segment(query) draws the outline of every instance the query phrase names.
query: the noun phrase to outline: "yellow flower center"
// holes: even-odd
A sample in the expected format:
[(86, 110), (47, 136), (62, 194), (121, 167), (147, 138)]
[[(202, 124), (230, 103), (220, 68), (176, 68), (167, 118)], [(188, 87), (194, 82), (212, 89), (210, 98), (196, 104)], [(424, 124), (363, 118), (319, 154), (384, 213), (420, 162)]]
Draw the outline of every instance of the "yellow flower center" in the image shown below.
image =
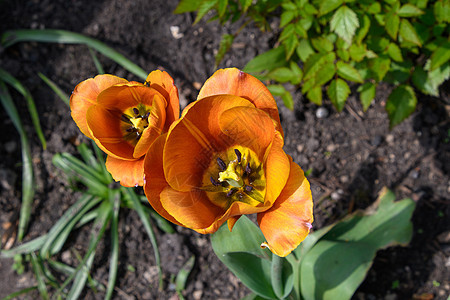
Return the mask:
[(209, 168), (204, 172), (202, 189), (206, 192), (210, 200), (215, 204), (226, 209), (235, 201), (244, 202), (253, 206), (259, 206), (264, 202), (265, 190), (265, 177), (263, 167), (255, 153), (251, 149), (238, 146), (234, 146), (219, 154), (215, 158), (210, 164)]
[(140, 103), (137, 107), (131, 107), (125, 110), (122, 115), (121, 118), (122, 123), (121, 126), (124, 138), (126, 140), (131, 144), (135, 146), (141, 137), (143, 132), (149, 125), (148, 119), (150, 115), (151, 107), (146, 106)]

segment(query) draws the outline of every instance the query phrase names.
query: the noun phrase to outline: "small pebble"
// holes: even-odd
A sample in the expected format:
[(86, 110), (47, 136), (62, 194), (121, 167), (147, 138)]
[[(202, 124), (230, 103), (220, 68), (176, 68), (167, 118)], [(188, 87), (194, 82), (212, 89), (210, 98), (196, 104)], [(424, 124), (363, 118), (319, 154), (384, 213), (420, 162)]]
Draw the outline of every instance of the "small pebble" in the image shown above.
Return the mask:
[(388, 134), (386, 137), (386, 141), (389, 145), (390, 144), (394, 142), (394, 136), (392, 134)]
[(303, 151), (304, 147), (304, 145), (303, 144), (299, 144), (298, 146), (297, 144), (297, 151), (301, 153)]
[(412, 170), (410, 174), (410, 177), (414, 179), (417, 179), (419, 177), (420, 173), (418, 170)]
[(197, 290), (193, 292), (193, 298), (196, 300), (200, 300), (202, 297), (203, 291), (201, 290)]
[(327, 118), (329, 114), (329, 113), (327, 109), (323, 107), (319, 107), (316, 112), (316, 117), (320, 119), (325, 118)]
[(371, 141), (372, 146), (376, 147), (380, 145), (383, 139), (382, 136), (376, 135), (378, 136), (374, 136)]
[(172, 35), (175, 39), (179, 39), (183, 37), (185, 35), (182, 33), (180, 33), (180, 29), (179, 26), (170, 26), (170, 31)]

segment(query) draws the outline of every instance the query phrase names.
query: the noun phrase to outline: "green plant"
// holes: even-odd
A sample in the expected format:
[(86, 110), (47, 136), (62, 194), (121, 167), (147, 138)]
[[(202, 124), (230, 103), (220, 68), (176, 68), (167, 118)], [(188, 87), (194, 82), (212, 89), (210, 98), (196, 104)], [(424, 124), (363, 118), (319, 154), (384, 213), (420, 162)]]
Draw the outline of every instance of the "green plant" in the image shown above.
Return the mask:
[[(415, 110), (417, 99), (414, 87), (424, 94), (439, 96), (439, 86), (450, 77), (450, 42), (448, 37), (450, 16), (450, 0), (427, 1), (417, 0), (356, 1), (334, 0), (330, 1), (320, 0), (259, 0), (253, 6), (252, 1), (242, 0), (181, 0), (175, 12), (197, 11), (196, 23), (210, 10), (216, 11), (213, 19), (219, 19), (222, 23), (228, 20), (235, 21), (242, 17), (248, 20), (244, 25), (251, 21), (255, 22), (260, 28), (267, 28), (266, 18), (271, 15), (279, 18), (279, 35), (276, 47), (252, 59), (243, 70), (259, 76), (263, 80), (273, 80), (279, 84), (268, 86), (273, 94), (281, 97), (288, 108), (294, 107), (292, 97), (282, 84), (287, 83), (300, 87), (302, 92), (311, 102), (321, 105), (324, 90), (338, 112), (342, 110), (351, 91), (348, 82), (356, 83), (363, 110), (367, 110), (376, 94), (376, 88), (380, 82), (387, 82), (395, 87), (387, 99), (386, 106), (391, 128), (400, 123)], [(220, 60), (228, 49), (236, 35), (224, 35), (216, 60)]]

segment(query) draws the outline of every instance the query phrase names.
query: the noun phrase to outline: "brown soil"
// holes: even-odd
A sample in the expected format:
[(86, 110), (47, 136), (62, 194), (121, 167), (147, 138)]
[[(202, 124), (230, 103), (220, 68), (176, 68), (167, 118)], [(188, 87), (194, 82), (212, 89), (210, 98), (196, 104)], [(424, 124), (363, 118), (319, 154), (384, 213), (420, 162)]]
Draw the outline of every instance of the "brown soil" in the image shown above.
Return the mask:
[[(295, 111), (289, 111), (280, 104), (280, 111), (286, 136), (286, 150), (304, 170), (312, 169), (310, 177), (315, 205), (315, 230), (338, 220), (355, 209), (368, 207), (384, 185), (393, 189), (399, 198), (410, 197), (418, 204), (413, 217), (414, 233), (410, 246), (404, 248), (396, 247), (380, 251), (366, 279), (355, 294), (354, 299), (408, 299), (427, 292), (437, 299), (446, 299), (450, 291), (450, 209), (449, 200), (450, 186), (449, 167), (450, 153), (449, 90), (442, 87), (440, 99), (418, 94), (419, 102), (416, 112), (404, 122), (390, 131), (384, 105), (391, 86), (382, 83), (377, 90), (377, 98), (367, 113), (363, 113), (355, 93), (342, 113), (337, 113), (327, 101), (321, 110), (306, 100), (299, 91), (295, 91)], [(179, 89), (182, 106), (196, 98), (199, 86), (214, 72), (214, 53), (218, 48), (221, 34), (234, 32), (240, 24), (221, 26), (214, 22), (192, 25), (195, 14), (176, 15), (172, 13), (179, 1), (171, 0), (100, 1), (20, 0), (16, 1), (0, 1), (0, 34), (9, 29), (30, 28), (50, 28), (74, 31), (99, 39), (120, 52), (146, 70), (163, 69), (173, 76)], [(38, 77), (37, 73), (42, 72), (69, 93), (77, 83), (98, 73), (85, 46), (32, 43), (21, 43), (0, 51), (0, 65), (25, 84), (34, 96), (48, 146), (43, 152), (29, 119), (26, 106), (20, 95), (12, 93), (30, 137), (37, 182), (31, 224), (25, 240), (29, 240), (48, 231), (61, 215), (81, 194), (73, 192), (51, 161), (54, 154), (61, 152), (77, 153), (73, 140), (86, 141), (72, 120), (68, 109)], [(197, 259), (185, 292), (187, 299), (240, 299), (249, 292), (221, 263), (212, 252), (208, 237), (177, 226), (175, 234), (158, 233), (164, 276), (164, 290), (158, 292), (153, 249), (135, 211), (122, 209), (120, 219), (120, 254), (119, 275), (115, 299), (177, 299), (170, 279), (193, 254)], [(7, 223), (20, 208), (21, 190), (21, 167), (20, 138), (3, 108), (0, 113), (2, 129), (0, 137), (0, 223)], [(251, 58), (273, 46), (274, 33), (261, 34), (256, 28), (249, 27), (242, 32), (220, 66), (242, 68)], [(29, 265), (20, 277), (11, 268), (13, 260), (0, 258), (0, 297), (36, 283)], [(101, 254), (97, 254), (92, 275), (101, 282), (107, 282), (109, 243), (100, 242)], [(76, 261), (69, 250), (72, 246), (81, 252), (85, 251), (88, 231), (81, 230), (73, 233), (65, 250), (68, 261)], [(106, 72), (132, 80), (140, 80), (101, 55), (100, 60)], [(103, 294), (87, 289), (82, 296), (87, 299), (102, 298)], [(177, 39), (171, 34), (170, 26), (177, 26), (183, 37)], [(38, 298), (38, 293), (31, 293), (29, 298)]]

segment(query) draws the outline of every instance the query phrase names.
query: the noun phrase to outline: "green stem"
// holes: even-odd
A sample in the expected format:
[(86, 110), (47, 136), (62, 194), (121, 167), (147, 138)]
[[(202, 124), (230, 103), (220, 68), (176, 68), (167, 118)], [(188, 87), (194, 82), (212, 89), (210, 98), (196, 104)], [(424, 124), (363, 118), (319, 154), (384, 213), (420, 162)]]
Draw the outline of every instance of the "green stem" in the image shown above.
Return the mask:
[(274, 254), (272, 256), (271, 280), (272, 286), (276, 295), (278, 299), (282, 299), (283, 297), (283, 289), (282, 274), (283, 258), (280, 257)]

